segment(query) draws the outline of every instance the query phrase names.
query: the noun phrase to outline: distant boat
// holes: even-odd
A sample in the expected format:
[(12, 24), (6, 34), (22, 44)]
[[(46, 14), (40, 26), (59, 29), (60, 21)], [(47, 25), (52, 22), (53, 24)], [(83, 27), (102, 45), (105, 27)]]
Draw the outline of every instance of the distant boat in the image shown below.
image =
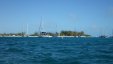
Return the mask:
[(29, 26), (28, 23), (26, 29), (26, 33), (25, 37), (29, 37), (28, 30), (29, 32), (28, 28), (29, 30)]
[(39, 27), (39, 37), (53, 37), (48, 35), (47, 36), (47, 32), (41, 31), (42, 27), (42, 18), (41, 16), (41, 21)]
[(104, 35), (100, 35), (102, 36), (99, 36), (99, 38), (106, 38), (108, 37)]
[(42, 37), (41, 35), (42, 23), (42, 16), (41, 19), (39, 27), (39, 35), (37, 36)]
[(107, 36), (101, 33), (105, 31), (100, 31), (101, 36), (100, 34), (99, 38), (107, 38)]

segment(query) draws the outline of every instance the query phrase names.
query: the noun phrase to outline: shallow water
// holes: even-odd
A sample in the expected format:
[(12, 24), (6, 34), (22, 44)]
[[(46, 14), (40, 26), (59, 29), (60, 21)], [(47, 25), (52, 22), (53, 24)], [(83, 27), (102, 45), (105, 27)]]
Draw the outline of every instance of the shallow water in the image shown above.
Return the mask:
[(0, 37), (0, 64), (113, 64), (113, 38), (62, 38), (35, 38), (31, 37), (29, 38), (15, 37), (17, 38), (11, 37)]

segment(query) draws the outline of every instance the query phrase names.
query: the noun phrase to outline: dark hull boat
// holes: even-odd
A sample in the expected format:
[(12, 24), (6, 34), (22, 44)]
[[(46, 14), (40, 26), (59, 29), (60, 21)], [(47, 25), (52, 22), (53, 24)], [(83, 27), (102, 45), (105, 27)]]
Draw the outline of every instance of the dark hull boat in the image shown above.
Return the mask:
[(99, 36), (99, 38), (106, 38), (108, 37), (104, 35), (100, 35), (102, 36)]

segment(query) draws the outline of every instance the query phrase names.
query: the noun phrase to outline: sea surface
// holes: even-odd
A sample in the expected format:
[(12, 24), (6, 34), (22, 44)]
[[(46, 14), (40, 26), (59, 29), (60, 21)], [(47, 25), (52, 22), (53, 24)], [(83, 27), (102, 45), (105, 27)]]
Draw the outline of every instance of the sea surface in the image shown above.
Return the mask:
[(0, 64), (113, 64), (113, 38), (62, 38), (47, 38), (25, 37), (0, 37)]

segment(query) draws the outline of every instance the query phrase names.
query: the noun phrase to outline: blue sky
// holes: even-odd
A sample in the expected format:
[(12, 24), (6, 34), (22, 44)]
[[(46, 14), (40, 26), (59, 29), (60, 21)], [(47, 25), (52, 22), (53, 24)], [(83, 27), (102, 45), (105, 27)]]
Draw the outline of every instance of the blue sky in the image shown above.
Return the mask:
[(91, 35), (96, 36), (103, 34), (107, 35), (111, 35), (113, 28), (113, 0), (0, 0), (0, 33), (7, 33), (14, 32), (12, 33), (21, 32), (23, 31), (26, 32), (26, 27), (28, 23), (29, 27), (29, 33), (31, 33), (35, 32), (39, 30), (40, 21), (42, 16), (42, 31), (53, 32), (64, 30), (80, 31), (84, 31), (86, 33)]

